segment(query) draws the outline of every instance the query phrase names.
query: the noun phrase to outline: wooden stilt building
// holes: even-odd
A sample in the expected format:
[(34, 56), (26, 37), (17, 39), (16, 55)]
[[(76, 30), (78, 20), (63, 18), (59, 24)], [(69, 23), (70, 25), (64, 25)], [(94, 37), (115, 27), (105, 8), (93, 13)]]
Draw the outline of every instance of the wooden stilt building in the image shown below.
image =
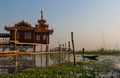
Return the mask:
[(35, 25), (35, 27), (32, 27), (31, 25), (24, 21), (19, 22), (13, 26), (5, 26), (5, 30), (9, 31), (10, 32), (9, 36), (10, 34), (10, 40), (15, 40), (15, 33), (14, 35), (15, 31), (16, 29), (17, 31), (16, 33), (17, 39), (20, 43), (21, 42), (30, 43), (34, 43), (47, 44), (47, 37), (48, 39), (48, 44), (49, 42), (49, 35), (53, 33), (53, 29), (51, 29), (50, 31), (49, 26), (50, 25), (46, 24), (46, 20), (43, 19), (43, 13), (41, 10), (41, 18), (42, 19), (38, 20), (38, 24)]
[[(38, 20), (38, 24), (35, 25), (35, 27), (31, 26), (31, 25), (23, 20), (22, 21), (15, 24), (13, 25), (15, 26), (5, 26), (5, 28), (3, 28), (9, 32), (10, 33), (0, 33), (0, 38), (4, 38), (2, 39), (6, 38), (9, 38), (10, 41), (18, 41), (20, 43), (32, 43), (45, 44), (49, 44), (49, 34), (50, 36), (53, 32), (53, 29), (49, 29), (49, 25), (45, 23), (47, 22), (46, 21), (43, 17), (43, 12), (41, 9), (41, 18), (42, 19)], [(10, 42), (11, 44), (13, 43), (11, 42)], [(1, 45), (3, 45), (2, 43)]]
[[(32, 48), (33, 48), (33, 49), (32, 53), (33, 52), (37, 51), (35, 50), (36, 48), (36, 44), (40, 44), (41, 51), (42, 49), (42, 45), (45, 45), (46, 47), (46, 52), (48, 51), (49, 47), (49, 45), (48, 47), (50, 37), (49, 36), (53, 33), (53, 29), (49, 29), (49, 25), (45, 23), (47, 22), (46, 21), (43, 17), (43, 12), (41, 9), (41, 17), (38, 21), (38, 23), (34, 26), (32, 26), (28, 23), (23, 20), (22, 21), (15, 24), (13, 25), (15, 26), (4, 26), (6, 27), (4, 29), (9, 32), (7, 33), (0, 33), (0, 49), (2, 49), (1, 54), (0, 52), (0, 57), (7, 56), (15, 56), (16, 60), (15, 58), (15, 67), (17, 72), (18, 66), (18, 54), (16, 53), (20, 52), (18, 53), (22, 52), (22, 53), (26, 52), (27, 49)], [(35, 67), (35, 56), (33, 53), (33, 67)], [(47, 60), (48, 62), (48, 57), (46, 53), (46, 64), (48, 63)], [(6, 50), (7, 49), (9, 50)]]

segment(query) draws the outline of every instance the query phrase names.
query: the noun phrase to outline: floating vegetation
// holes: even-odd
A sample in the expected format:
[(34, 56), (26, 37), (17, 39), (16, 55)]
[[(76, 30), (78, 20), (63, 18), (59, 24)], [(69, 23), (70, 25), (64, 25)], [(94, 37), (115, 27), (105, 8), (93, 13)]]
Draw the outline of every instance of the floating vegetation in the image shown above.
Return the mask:
[(62, 64), (56, 65), (58, 66), (54, 65), (49, 67), (41, 68), (31, 68), (24, 70), (24, 71), (11, 74), (2, 74), (1, 73), (0, 78), (13, 78), (17, 77), (22, 78), (99, 78), (103, 72), (104, 73), (110, 72), (109, 71), (110, 66), (111, 68), (110, 64), (110, 61), (106, 60), (104, 61), (97, 63), (99, 62), (88, 62), (82, 63), (84, 62), (78, 62), (77, 63), (76, 62), (77, 66), (74, 66), (73, 63), (70, 62)]

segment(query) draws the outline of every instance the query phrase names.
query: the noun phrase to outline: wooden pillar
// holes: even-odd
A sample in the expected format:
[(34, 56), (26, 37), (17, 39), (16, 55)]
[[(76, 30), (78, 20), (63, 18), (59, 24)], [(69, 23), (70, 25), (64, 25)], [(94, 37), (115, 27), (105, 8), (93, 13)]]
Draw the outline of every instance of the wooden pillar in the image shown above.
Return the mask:
[(62, 45), (60, 43), (59, 47), (60, 51), (59, 52), (60, 59), (59, 63), (62, 63)]
[(66, 51), (67, 53), (66, 48), (66, 44), (65, 42), (64, 49), (64, 57), (66, 58), (64, 58), (66, 62), (67, 58), (66, 60), (67, 56), (67, 55)]
[(16, 43), (17, 39), (17, 29), (15, 29), (14, 34), (14, 49), (16, 52), (15, 51), (16, 56), (15, 67), (15, 72), (18, 72), (18, 58), (17, 45)]
[(83, 61), (85, 61), (85, 59), (84, 55), (85, 49), (84, 48), (82, 49), (83, 55), (82, 53)]
[(64, 46), (66, 52), (66, 42), (65, 44), (65, 48)]
[(68, 61), (70, 61), (70, 41), (68, 41)]
[[(46, 53), (46, 68), (48, 66), (48, 62), (49, 62), (48, 58), (48, 54)], [(46, 45), (46, 52), (49, 52), (48, 51), (48, 45)]]
[(71, 38), (73, 50), (73, 54), (74, 66), (76, 66), (75, 52), (74, 43), (73, 32), (71, 32)]
[(41, 68), (42, 66), (42, 54), (40, 55), (41, 57)]
[(16, 57), (15, 68), (16, 66), (15, 72), (18, 72), (18, 54), (16, 50), (16, 54), (15, 52), (16, 56)]
[(64, 46), (65, 47), (63, 43), (62, 48), (62, 63), (63, 63), (65, 58), (64, 57), (64, 48), (65, 50)]
[(68, 49), (70, 52), (70, 41), (68, 41)]
[[(47, 36), (47, 40), (46, 51), (47, 52), (49, 51), (49, 45), (48, 47), (49, 43), (49, 38)], [(48, 55), (46, 52), (46, 68), (48, 66), (49, 60)]]
[[(3, 45), (2, 49), (4, 53), (5, 49), (4, 46), (5, 48), (5, 43), (4, 41)], [(4, 38), (2, 39), (4, 40)]]
[[(42, 66), (42, 54), (40, 55), (41, 63), (41, 68)], [(40, 46), (41, 49), (41, 53), (42, 51), (42, 44), (41, 47)]]
[(41, 50), (42, 53), (42, 44), (40, 48)]
[[(5, 51), (7, 47), (7, 44), (5, 42), (5, 48), (4, 46), (5, 50), (4, 48)], [(6, 37), (5, 40), (6, 41)]]
[[(36, 58), (35, 60), (35, 54), (32, 55), (33, 57), (33, 66), (35, 69), (35, 62)], [(36, 45), (33, 45), (33, 52), (35, 53), (35, 51)]]
[(17, 48), (16, 44), (17, 38), (17, 29), (15, 29), (14, 34), (14, 50), (18, 49)]

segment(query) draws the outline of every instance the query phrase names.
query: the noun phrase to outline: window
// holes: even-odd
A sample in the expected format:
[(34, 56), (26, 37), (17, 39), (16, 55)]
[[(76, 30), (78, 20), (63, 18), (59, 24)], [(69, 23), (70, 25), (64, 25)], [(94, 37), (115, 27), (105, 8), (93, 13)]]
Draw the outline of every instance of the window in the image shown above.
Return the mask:
[(11, 40), (14, 40), (15, 38), (14, 32), (12, 31), (10, 32), (11, 38)]
[(19, 32), (17, 32), (16, 37), (17, 35), (17, 40), (19, 40)]
[(47, 41), (47, 35), (43, 35), (43, 41)]
[(40, 35), (38, 33), (36, 36), (36, 41), (40, 41)]
[(25, 38), (26, 40), (31, 39), (31, 32), (25, 32)]

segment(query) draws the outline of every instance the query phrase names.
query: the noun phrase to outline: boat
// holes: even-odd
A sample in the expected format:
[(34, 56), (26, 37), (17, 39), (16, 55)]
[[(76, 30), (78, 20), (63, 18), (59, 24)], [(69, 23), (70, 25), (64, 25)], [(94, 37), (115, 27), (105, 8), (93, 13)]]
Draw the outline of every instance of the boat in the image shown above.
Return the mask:
[(98, 55), (83, 55), (83, 58), (88, 58), (90, 60), (97, 60)]

